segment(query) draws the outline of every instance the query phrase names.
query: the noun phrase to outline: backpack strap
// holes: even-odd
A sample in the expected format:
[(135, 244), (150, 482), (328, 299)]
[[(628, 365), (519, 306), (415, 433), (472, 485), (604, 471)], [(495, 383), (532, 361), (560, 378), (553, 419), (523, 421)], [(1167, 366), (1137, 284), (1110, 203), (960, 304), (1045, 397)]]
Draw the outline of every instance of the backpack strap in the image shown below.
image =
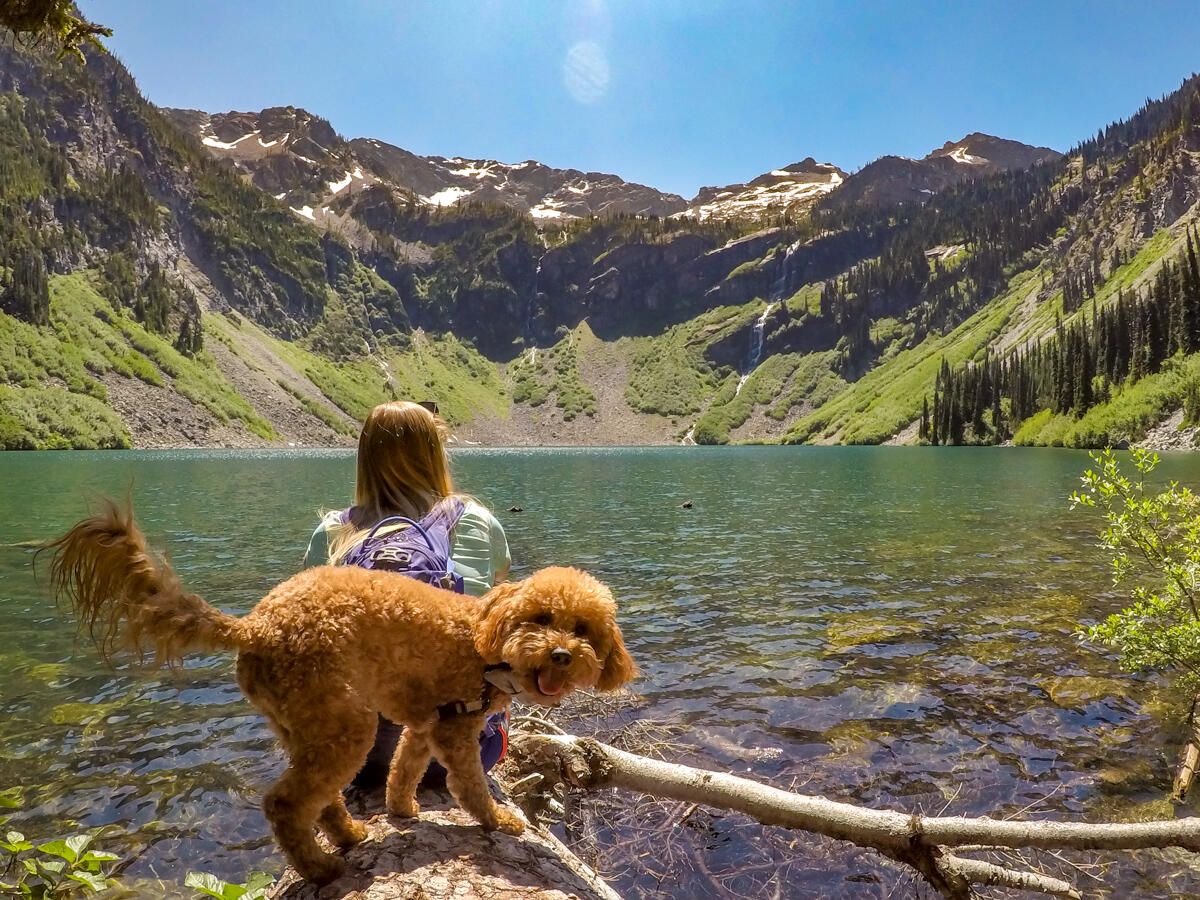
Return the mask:
[(443, 499), (418, 523), (413, 523), (420, 531), (432, 550), (434, 547), (425, 529), (432, 529), (444, 524), (446, 533), (446, 572), (439, 586), (446, 589), (461, 591), (462, 578), (458, 575), (452, 554), (453, 544), (453, 529), (466, 510), (465, 504), (457, 497), (452, 496)]
[(432, 551), (436, 549), (426, 529), (433, 527), (444, 517), (447, 521), (447, 531), (452, 530), (465, 511), (465, 505), (458, 497), (450, 497), (439, 503), (423, 518), (419, 522), (404, 516), (390, 516), (377, 523), (366, 536), (363, 540), (373, 538), (380, 528), (391, 523), (400, 522), (408, 526), (415, 527)]
[(421, 520), (421, 524), (428, 528), (434, 526), (444, 519), (446, 523), (447, 531), (451, 532), (465, 512), (466, 507), (462, 500), (457, 497), (452, 496), (444, 499), (435, 505), (425, 517)]

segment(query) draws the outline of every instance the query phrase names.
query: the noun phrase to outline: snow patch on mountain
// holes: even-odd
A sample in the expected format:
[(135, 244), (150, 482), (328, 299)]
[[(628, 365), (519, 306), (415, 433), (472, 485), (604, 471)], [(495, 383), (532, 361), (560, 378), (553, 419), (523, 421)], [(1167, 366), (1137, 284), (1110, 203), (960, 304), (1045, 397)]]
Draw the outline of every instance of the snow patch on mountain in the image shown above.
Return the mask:
[(472, 191), (468, 189), (456, 186), (451, 186), (435, 193), (429, 196), (422, 196), (420, 199), (426, 203), (435, 206), (449, 206), (454, 204), (463, 198), (471, 195)]
[(218, 149), (229, 150), (235, 149), (241, 143), (251, 137), (257, 136), (260, 132), (254, 131), (239, 138), (232, 142), (222, 142), (210, 134), (206, 135), (202, 137), (202, 143), (210, 147)]
[(978, 165), (985, 164), (987, 161), (980, 157), (974, 156), (968, 153), (965, 147), (956, 147), (947, 155), (956, 162), (964, 164)]
[(472, 164), (459, 169), (450, 170), (451, 174), (466, 177), (471, 177), (479, 179), (497, 177), (496, 173), (486, 166), (479, 166)]
[(549, 219), (566, 218), (576, 218), (578, 217), (562, 211), (566, 204), (562, 201), (547, 197), (542, 200), (538, 205), (530, 209), (530, 215), (536, 218), (545, 218)]

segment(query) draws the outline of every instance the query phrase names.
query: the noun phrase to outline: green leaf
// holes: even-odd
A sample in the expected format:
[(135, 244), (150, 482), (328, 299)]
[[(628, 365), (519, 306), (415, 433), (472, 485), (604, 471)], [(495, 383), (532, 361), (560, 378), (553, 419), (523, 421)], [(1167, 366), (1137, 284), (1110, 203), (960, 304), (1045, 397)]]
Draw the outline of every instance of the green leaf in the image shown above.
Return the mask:
[(243, 885), (230, 884), (208, 873), (189, 872), (185, 877), (185, 886), (193, 888), (220, 900), (237, 900), (246, 893), (246, 889)]
[(102, 851), (90, 850), (78, 860), (79, 864), (94, 862), (112, 862), (120, 859), (119, 855), (113, 853)]
[(251, 873), (245, 884), (247, 889), (254, 890), (271, 886), (275, 883), (276, 878), (268, 873), (258, 871)]
[(23, 834), (15, 830), (11, 830), (6, 833), (5, 840), (0, 842), (0, 847), (12, 853), (19, 853), (33, 848), (33, 844), (26, 840)]
[(77, 871), (68, 873), (68, 878), (85, 885), (95, 892), (101, 891), (109, 886), (109, 880), (105, 877), (101, 875), (92, 873)]
[(19, 790), (15, 788), (10, 788), (0, 792), (0, 808), (14, 809), (19, 807)]
[(77, 858), (91, 843), (96, 836), (91, 832), (72, 836), (66, 839), (67, 846), (73, 850)]
[(266, 892), (276, 881), (275, 877), (263, 872), (253, 872), (248, 878), (245, 884), (247, 891), (242, 900), (260, 900), (265, 896)]
[(37, 846), (38, 851), (50, 855), (55, 856), (72, 863), (78, 858), (78, 854), (75, 848), (67, 841), (59, 839), (54, 841), (48, 842)]

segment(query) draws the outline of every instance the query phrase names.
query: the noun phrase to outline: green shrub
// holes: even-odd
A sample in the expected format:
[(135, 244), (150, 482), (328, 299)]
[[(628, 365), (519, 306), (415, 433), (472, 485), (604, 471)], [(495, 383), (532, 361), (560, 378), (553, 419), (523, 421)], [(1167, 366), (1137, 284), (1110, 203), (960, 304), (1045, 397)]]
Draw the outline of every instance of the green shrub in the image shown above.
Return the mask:
[(1173, 482), (1157, 494), (1147, 490), (1146, 482), (1159, 462), (1157, 455), (1144, 450), (1133, 450), (1134, 481), (1124, 473), (1111, 449), (1091, 455), (1097, 468), (1087, 470), (1082, 477), (1084, 490), (1072, 494), (1072, 505), (1098, 509), (1105, 517), (1099, 544), (1111, 554), (1114, 585), (1131, 584), (1130, 606), (1081, 632), (1085, 638), (1118, 650), (1123, 668), (1133, 672), (1158, 671), (1168, 675), (1185, 696), (1194, 696), (1200, 692), (1200, 500), (1190, 489)]
[(62, 388), (24, 388), (0, 386), (0, 449), (127, 449), (131, 445), (129, 433), (122, 422), (112, 410), (94, 397), (72, 393)]

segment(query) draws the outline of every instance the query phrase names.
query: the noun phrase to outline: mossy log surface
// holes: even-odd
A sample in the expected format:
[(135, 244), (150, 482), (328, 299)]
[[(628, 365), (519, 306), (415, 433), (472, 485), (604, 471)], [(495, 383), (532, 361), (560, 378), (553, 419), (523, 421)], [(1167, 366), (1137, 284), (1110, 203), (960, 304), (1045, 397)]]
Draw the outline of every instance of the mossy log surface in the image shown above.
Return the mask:
[(418, 819), (405, 819), (386, 814), (381, 791), (348, 800), (351, 813), (369, 823), (369, 837), (346, 852), (347, 870), (339, 879), (321, 888), (305, 882), (290, 867), (267, 895), (272, 900), (453, 900), (511, 900), (536, 897), (551, 900), (620, 900), (619, 895), (550, 833), (531, 826), (520, 837), (485, 831), (442, 790), (423, 789), (419, 796), (421, 811)]

